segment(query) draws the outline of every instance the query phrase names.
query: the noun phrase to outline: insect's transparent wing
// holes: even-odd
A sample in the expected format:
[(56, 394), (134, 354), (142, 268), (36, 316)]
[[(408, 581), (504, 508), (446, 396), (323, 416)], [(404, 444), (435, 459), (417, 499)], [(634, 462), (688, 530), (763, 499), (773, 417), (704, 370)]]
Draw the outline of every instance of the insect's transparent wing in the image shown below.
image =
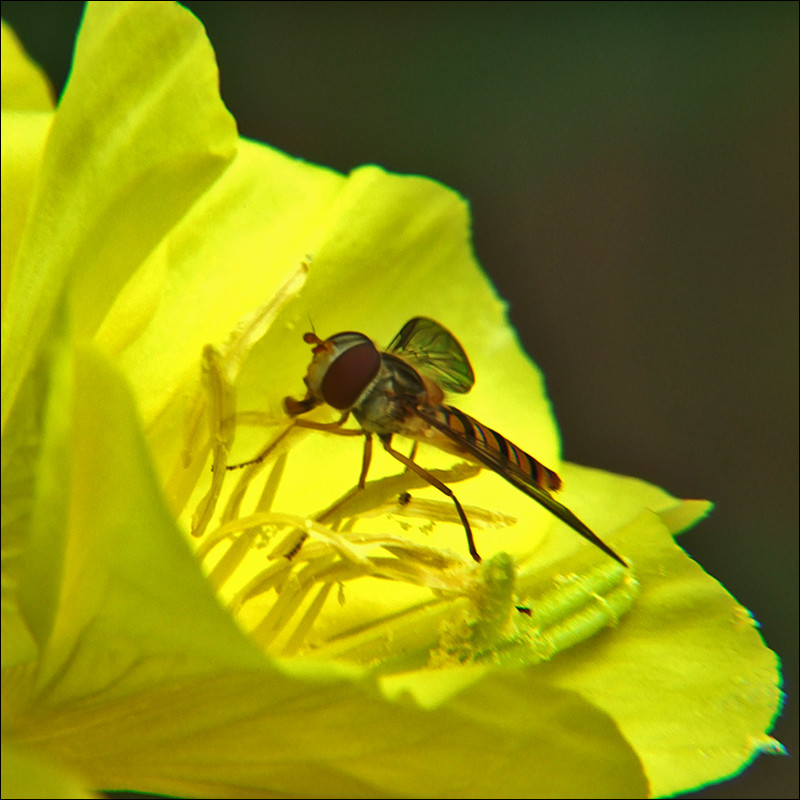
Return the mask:
[(454, 336), (438, 323), (431, 319), (423, 317), (416, 317), (407, 322), (389, 345), (388, 351), (400, 356), (410, 364), (423, 376), (433, 381), (446, 391), (461, 393), (469, 392), (475, 381), (473, 370), (463, 349)]

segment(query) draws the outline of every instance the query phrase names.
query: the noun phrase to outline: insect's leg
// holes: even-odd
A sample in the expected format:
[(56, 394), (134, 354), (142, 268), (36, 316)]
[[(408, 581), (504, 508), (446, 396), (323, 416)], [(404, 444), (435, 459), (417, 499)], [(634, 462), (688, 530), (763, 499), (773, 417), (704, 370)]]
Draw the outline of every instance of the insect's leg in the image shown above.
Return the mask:
[[(352, 499), (356, 494), (365, 488), (368, 470), (371, 462), (372, 448), (372, 434), (361, 431), (337, 431), (331, 428), (328, 432), (350, 435), (352, 433), (365, 436), (365, 444), (361, 470), (358, 484), (324, 512), (317, 517), (317, 522), (324, 522), (335, 515), (339, 509)], [(298, 553), (307, 537), (308, 533), (304, 533), (289, 551), (283, 555), (290, 560)]]
[(338, 420), (328, 423), (319, 423), (311, 420), (297, 419), (294, 420), (295, 424), (299, 427), (348, 436), (358, 435), (362, 435), (363, 431), (359, 430), (346, 429), (342, 429), (343, 424), (346, 422), (349, 416), (349, 412), (345, 411)]
[[(336, 515), (340, 508), (345, 505), (356, 495), (361, 491), (365, 489), (367, 476), (371, 461), (372, 453), (372, 434), (361, 430), (337, 430), (333, 427), (318, 428), (313, 422), (309, 427), (343, 435), (361, 435), (365, 436), (365, 442), (362, 460), (362, 465), (357, 485), (332, 506), (317, 517), (317, 521), (324, 522)], [(307, 536), (307, 533), (298, 543), (286, 557), (291, 559), (300, 549)], [(347, 419), (347, 413), (338, 421), (339, 426)]]
[(372, 453), (372, 433), (365, 433), (365, 443), (362, 461), (362, 467), (358, 483), (358, 488), (361, 489), (365, 488), (367, 475), (371, 461)]
[(293, 428), (297, 427), (297, 421), (294, 421), (288, 426), (259, 453), (255, 458), (236, 464), (230, 465), (226, 465), (225, 469), (230, 471), (261, 463), (290, 432)]
[[(411, 501), (411, 496), (409, 492), (404, 492), (398, 497), (398, 502), (402, 505), (406, 505)], [(418, 447), (418, 442), (414, 439), (411, 450), (408, 457), (410, 461), (414, 461), (415, 459)], [(409, 471), (408, 466), (405, 471)]]
[(391, 448), (391, 434), (385, 437), (381, 436), (381, 441), (387, 452), (444, 494), (452, 499), (465, 530), (467, 538), (469, 551), (474, 560), (480, 563), (482, 560), (476, 549), (470, 525), (463, 509), (456, 496), (449, 487), (429, 472), (401, 453)]
[(261, 463), (288, 434), (293, 428), (304, 428), (344, 436), (359, 436), (364, 434), (361, 430), (345, 429), (341, 427), (348, 418), (348, 413), (344, 413), (339, 420), (329, 423), (322, 423), (296, 418), (273, 440), (255, 458), (236, 464), (226, 466), (226, 470), (234, 470), (255, 464)]
[(326, 523), (330, 518), (335, 517), (339, 510), (350, 501), (361, 491), (365, 489), (368, 470), (371, 462), (372, 448), (372, 434), (360, 430), (358, 433), (365, 436), (365, 444), (362, 462), (362, 466), (358, 484), (322, 513), (316, 517), (316, 521)]

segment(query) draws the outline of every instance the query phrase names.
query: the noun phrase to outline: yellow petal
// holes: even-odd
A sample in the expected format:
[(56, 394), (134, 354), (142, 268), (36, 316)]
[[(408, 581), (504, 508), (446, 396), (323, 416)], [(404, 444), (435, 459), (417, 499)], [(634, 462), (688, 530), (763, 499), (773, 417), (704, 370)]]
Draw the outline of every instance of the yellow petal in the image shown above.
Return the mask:
[(59, 294), (69, 285), (78, 334), (93, 335), (124, 281), (218, 174), (235, 152), (235, 123), (219, 101), (217, 72), (210, 46), (198, 21), (172, 4), (96, 3), (87, 7), (68, 85), (64, 93), (48, 142), (11, 282), (2, 331), (3, 423), (55, 311)]
[(41, 162), (44, 147), (53, 117), (52, 91), (45, 75), (27, 56), (13, 31), (2, 21), (2, 69), (1, 73), (2, 103), (2, 195), (0, 201), (0, 212), (2, 216), (2, 288), (1, 292), (3, 315), (9, 286), (30, 201)]
[(633, 609), (616, 628), (607, 632), (601, 646), (593, 655), (578, 648), (562, 653), (540, 671), (558, 686), (574, 690), (611, 715), (641, 757), (655, 796), (671, 794), (724, 778), (739, 770), (764, 747), (765, 737), (779, 711), (781, 695), (777, 656), (766, 648), (751, 615), (679, 548), (657, 516), (650, 513), (631, 523), (615, 540), (632, 560), (642, 588)]
[[(188, 661), (191, 654), (224, 653), (245, 657), (250, 647), (220, 608), (162, 501), (138, 427), (138, 420), (127, 390), (108, 364), (92, 351), (71, 352), (63, 346), (55, 351), (37, 486), (37, 498), (24, 578), (20, 592), (23, 611), (42, 651), (37, 679), (40, 687), (58, 672), (60, 692), (82, 696), (108, 686), (125, 665), (143, 659), (142, 642), (157, 664), (158, 652), (183, 652)], [(109, 649), (117, 639), (115, 660), (87, 668), (97, 654)]]
[(47, 77), (38, 65), (30, 59), (13, 31), (2, 20), (0, 58), (2, 76), (0, 80), (0, 105), (3, 111), (52, 111), (54, 106), (53, 93)]
[(97, 786), (122, 786), (169, 793), (242, 795), (273, 794), (522, 796), (543, 790), (559, 795), (599, 779), (618, 796), (639, 796), (646, 790), (638, 760), (610, 720), (574, 694), (539, 685), (534, 676), (511, 672), (488, 675), (483, 668), (456, 674), (452, 686), (444, 673), (423, 673), (374, 682), (362, 670), (292, 661), (272, 663), (252, 648), (217, 606), (160, 500), (129, 394), (111, 366), (90, 350), (56, 350), (46, 420), (37, 512), (23, 592), (23, 607), (43, 651), (36, 671), (19, 666), (5, 673), (6, 729), (20, 745), (35, 742), (40, 754), (66, 764)]
[(54, 763), (49, 763), (31, 751), (27, 751), (4, 742), (2, 749), (2, 797), (11, 800), (18, 798), (47, 797), (56, 800), (74, 800), (97, 797), (83, 782), (60, 768)]

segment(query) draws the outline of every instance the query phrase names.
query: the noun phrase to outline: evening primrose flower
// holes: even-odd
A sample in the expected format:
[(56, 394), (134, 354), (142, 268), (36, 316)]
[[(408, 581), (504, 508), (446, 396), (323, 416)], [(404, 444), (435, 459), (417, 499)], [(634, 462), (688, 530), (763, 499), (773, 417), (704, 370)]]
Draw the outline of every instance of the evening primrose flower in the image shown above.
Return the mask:
[[(559, 462), (558, 437), (540, 375), (517, 345), (501, 303), (473, 259), (464, 201), (434, 182), (363, 167), (346, 177), (239, 138), (219, 98), (213, 53), (198, 22), (177, 4), (89, 3), (79, 36), (69, 85), (55, 110), (41, 75), (5, 28), (3, 35), (3, 728), (11, 789), (23, 795), (34, 764), (47, 764), (50, 785), (120, 788), (199, 796), (636, 796), (669, 794), (725, 778), (774, 743), (766, 736), (780, 701), (776, 658), (764, 646), (748, 613), (674, 544), (672, 536), (703, 517), (709, 504), (675, 499), (644, 482)], [(321, 334), (360, 329), (384, 344), (411, 316), (431, 316), (458, 334), (479, 379), (463, 406), (559, 470), (566, 487), (561, 499), (631, 563), (626, 571), (496, 477), (427, 447), (418, 458), (458, 492), (474, 525), (484, 564), (471, 561), (452, 505), (377, 452), (366, 489), (352, 494), (361, 464), (360, 439), (295, 429), (281, 407), (285, 395), (300, 396), (309, 353), (301, 337), (310, 314)], [(224, 466), (248, 460), (272, 442), (267, 458), (234, 474)]]

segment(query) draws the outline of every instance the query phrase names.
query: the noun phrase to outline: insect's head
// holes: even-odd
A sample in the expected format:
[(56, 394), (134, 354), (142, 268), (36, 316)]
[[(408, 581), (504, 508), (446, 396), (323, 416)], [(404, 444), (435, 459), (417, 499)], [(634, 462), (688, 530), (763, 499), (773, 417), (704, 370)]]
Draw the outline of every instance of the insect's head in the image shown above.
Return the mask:
[(307, 412), (324, 402), (341, 411), (349, 410), (375, 379), (381, 366), (381, 355), (371, 340), (363, 334), (349, 331), (340, 333), (323, 340), (314, 333), (306, 333), (303, 338), (305, 342), (312, 345), (313, 357), (304, 380), (308, 390), (306, 397), (299, 401), (289, 397), (284, 400), (285, 409), (292, 417)]

